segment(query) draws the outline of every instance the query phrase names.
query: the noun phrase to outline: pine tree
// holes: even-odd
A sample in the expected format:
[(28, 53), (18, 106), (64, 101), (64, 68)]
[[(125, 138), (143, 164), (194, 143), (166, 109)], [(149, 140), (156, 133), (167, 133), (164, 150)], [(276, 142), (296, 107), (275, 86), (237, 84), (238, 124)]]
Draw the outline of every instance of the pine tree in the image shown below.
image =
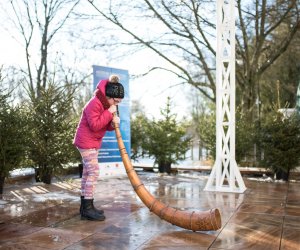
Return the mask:
[(32, 93), (30, 93), (30, 100), (28, 106), (28, 132), (29, 136), (27, 144), (28, 144), (28, 153), (36, 172), (36, 180), (49, 184), (51, 183), (52, 176), (59, 173), (63, 170), (64, 164), (70, 163), (75, 157), (75, 148), (72, 144), (73, 138), (75, 132), (76, 124), (73, 120), (71, 114), (74, 94), (73, 90), (69, 90), (64, 87), (59, 87), (52, 83), (45, 89), (41, 89), (39, 98)]
[(164, 172), (171, 173), (171, 165), (175, 163), (179, 160), (183, 160), (185, 157), (185, 153), (189, 150), (190, 140), (186, 135), (186, 131), (184, 123), (177, 121), (177, 115), (172, 112), (171, 107), (171, 102), (169, 97), (165, 108), (161, 110), (162, 118), (157, 120), (147, 121), (145, 122), (144, 133), (145, 138), (143, 138), (142, 147), (144, 155), (147, 155), (151, 157), (154, 157), (155, 161), (158, 165), (159, 172), (164, 173)]
[(281, 179), (288, 180), (290, 170), (291, 170), (299, 166), (300, 160), (300, 121), (298, 116), (294, 115), (290, 117), (284, 117), (279, 111), (275, 116), (271, 116), (271, 118), (267, 119), (262, 125), (260, 138), (262, 143), (262, 147), (264, 151), (264, 158), (261, 163), (266, 167), (272, 170), (276, 175), (276, 179)]
[(5, 178), (9, 176), (9, 172), (19, 167), (25, 155), (25, 138), (26, 134), (24, 128), (24, 122), (22, 110), (20, 107), (13, 107), (8, 103), (9, 95), (2, 92), (4, 91), (0, 89), (0, 197), (2, 198), (3, 191)]

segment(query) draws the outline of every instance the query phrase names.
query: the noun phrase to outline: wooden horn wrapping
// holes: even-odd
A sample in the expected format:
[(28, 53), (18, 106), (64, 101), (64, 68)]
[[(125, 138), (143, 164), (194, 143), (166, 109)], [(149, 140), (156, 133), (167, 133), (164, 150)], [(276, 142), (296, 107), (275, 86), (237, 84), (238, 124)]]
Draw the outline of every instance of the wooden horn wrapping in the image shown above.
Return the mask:
[(179, 210), (168, 206), (159, 201), (151, 195), (148, 191), (144, 186), (132, 165), (123, 142), (120, 130), (119, 125), (115, 124), (115, 131), (119, 149), (122, 159), (124, 165), (129, 179), (135, 191), (144, 204), (149, 208), (149, 210), (158, 216), (162, 219), (177, 226), (190, 230), (195, 231), (204, 231), (217, 230), (221, 228), (221, 216), (219, 210), (215, 208), (205, 211), (192, 212)]

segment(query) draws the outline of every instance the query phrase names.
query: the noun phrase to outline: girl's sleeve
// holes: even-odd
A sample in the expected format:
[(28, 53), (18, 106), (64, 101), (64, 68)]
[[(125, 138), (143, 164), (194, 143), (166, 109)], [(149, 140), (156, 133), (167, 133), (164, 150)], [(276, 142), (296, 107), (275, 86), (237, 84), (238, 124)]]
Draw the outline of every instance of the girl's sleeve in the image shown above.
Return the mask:
[(114, 127), (111, 121), (107, 126), (107, 130), (109, 131), (113, 131), (114, 129)]
[(101, 103), (98, 103), (96, 99), (92, 99), (87, 105), (85, 111), (87, 119), (89, 126), (92, 131), (96, 132), (104, 128), (108, 128), (106, 127), (111, 123), (113, 116), (108, 110), (104, 110), (104, 109)]

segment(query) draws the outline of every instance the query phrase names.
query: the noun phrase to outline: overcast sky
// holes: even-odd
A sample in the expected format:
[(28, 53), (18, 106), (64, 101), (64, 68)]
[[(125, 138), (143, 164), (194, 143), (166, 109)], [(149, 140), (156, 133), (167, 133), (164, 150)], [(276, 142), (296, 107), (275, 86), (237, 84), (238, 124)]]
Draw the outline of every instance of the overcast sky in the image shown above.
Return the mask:
[[(165, 107), (168, 95), (170, 96), (174, 105), (174, 110), (178, 115), (178, 119), (186, 115), (191, 104), (188, 97), (190, 90), (189, 86), (178, 85), (178, 79), (172, 74), (162, 71), (156, 71), (146, 76), (136, 79), (130, 79), (129, 83), (131, 100), (137, 100), (143, 105), (148, 116), (159, 116), (161, 108)], [(76, 51), (83, 59), (76, 63), (76, 67), (92, 73), (92, 65), (96, 65), (124, 69), (129, 71), (129, 75), (134, 75), (144, 73), (153, 66), (164, 65), (165, 62), (153, 53), (145, 50), (141, 51), (136, 54), (129, 54), (119, 60), (113, 61), (110, 60), (111, 55), (107, 55), (105, 51), (100, 50), (88, 51), (84, 51), (80, 49), (75, 49), (78, 45), (75, 40), (71, 41), (63, 40), (57, 44), (57, 49), (63, 51), (65, 57), (72, 55)], [(1, 29), (0, 50), (0, 65), (8, 66), (13, 65), (16, 67), (26, 65), (25, 56), (25, 50), (22, 44), (23, 41), (20, 37), (18, 42), (13, 38), (10, 28), (3, 25)], [(39, 50), (39, 43), (35, 47)], [(90, 83), (92, 89), (92, 80)], [(2, 23), (7, 23), (2, 20)]]

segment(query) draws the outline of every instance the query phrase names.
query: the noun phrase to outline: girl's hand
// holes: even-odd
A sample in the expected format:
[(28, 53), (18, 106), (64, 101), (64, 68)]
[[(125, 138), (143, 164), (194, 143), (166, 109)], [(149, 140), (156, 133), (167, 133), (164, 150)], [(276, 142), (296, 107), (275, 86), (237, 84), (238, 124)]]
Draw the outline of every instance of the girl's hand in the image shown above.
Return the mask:
[(112, 120), (112, 125), (116, 124), (120, 124), (120, 118), (119, 117), (115, 115)]
[(115, 105), (111, 105), (108, 109), (108, 111), (112, 113), (112, 114), (116, 112), (117, 112), (117, 106)]

